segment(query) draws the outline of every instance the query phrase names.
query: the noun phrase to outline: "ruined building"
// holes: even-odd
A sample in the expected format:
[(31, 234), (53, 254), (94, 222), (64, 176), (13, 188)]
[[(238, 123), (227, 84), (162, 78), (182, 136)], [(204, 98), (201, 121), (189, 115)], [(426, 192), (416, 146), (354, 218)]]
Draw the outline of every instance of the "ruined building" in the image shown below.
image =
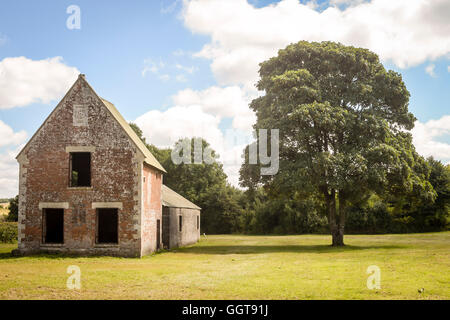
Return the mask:
[[(178, 239), (167, 244), (173, 247), (196, 242), (200, 235), (200, 209), (173, 191), (164, 193), (163, 178), (165, 170), (131, 128), (112, 103), (99, 97), (81, 74), (75, 83), (30, 140), (17, 157), (20, 166), (19, 189), (19, 199), (18, 252), (22, 254), (41, 252), (62, 252), (82, 254), (101, 254), (134, 257), (140, 257), (162, 248), (163, 238)], [(173, 211), (164, 227), (163, 202)], [(185, 208), (185, 203), (189, 203), (192, 208)], [(174, 234), (162, 234), (169, 231)], [(177, 201), (172, 201), (176, 194)]]

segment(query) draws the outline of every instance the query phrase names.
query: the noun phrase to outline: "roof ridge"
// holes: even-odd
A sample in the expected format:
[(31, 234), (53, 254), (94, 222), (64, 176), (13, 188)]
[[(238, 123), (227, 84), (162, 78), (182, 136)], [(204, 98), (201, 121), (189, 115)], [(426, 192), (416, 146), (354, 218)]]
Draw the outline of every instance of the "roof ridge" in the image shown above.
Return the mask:
[(86, 79), (84, 74), (79, 74), (78, 78), (70, 88), (45, 120), (32, 136), (21, 150), (16, 157), (20, 162), (19, 157), (30, 144), (41, 130), (47, 122), (61, 105), (66, 98), (73, 89), (78, 81), (84, 81), (90, 89), (95, 95), (103, 104), (113, 117), (119, 124), (124, 130), (128, 136), (143, 154), (145, 157), (144, 162), (162, 172), (167, 173), (166, 171), (134, 131), (129, 124), (123, 117), (114, 105), (114, 104), (105, 99), (101, 98), (92, 87)]
[(113, 116), (119, 123), (123, 128), (130, 138), (132, 140), (145, 156), (145, 162), (151, 166), (165, 173), (167, 173), (163, 167), (154, 156), (143, 142), (137, 135), (134, 131), (129, 124), (117, 109), (114, 104), (107, 100), (99, 96), (100, 99)]
[(201, 208), (179, 194), (167, 186), (163, 184), (162, 187), (162, 200), (164, 206), (170, 207), (185, 208), (196, 209), (201, 210)]

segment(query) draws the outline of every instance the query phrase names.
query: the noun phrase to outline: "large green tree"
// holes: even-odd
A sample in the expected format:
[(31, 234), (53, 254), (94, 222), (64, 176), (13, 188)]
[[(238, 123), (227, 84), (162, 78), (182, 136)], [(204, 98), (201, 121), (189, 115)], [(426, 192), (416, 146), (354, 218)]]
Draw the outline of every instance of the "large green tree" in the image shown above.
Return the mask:
[(415, 117), (408, 111), (409, 93), (400, 74), (384, 68), (376, 54), (368, 50), (330, 42), (320, 43), (302, 41), (279, 51), (278, 55), (260, 64), (260, 80), (256, 87), (266, 94), (254, 100), (250, 106), (257, 114), (255, 129), (280, 129), (280, 172), (273, 177), (255, 178), (255, 170), (246, 165), (241, 169), (241, 183), (246, 186), (262, 182), (280, 189), (293, 189), (318, 193), (324, 199), (333, 246), (344, 246), (344, 236), (346, 213), (349, 204), (358, 201), (370, 192), (395, 194), (414, 190), (424, 199), (431, 202), (436, 195), (428, 181), (429, 169), (424, 159), (416, 153), (409, 130), (413, 128)]

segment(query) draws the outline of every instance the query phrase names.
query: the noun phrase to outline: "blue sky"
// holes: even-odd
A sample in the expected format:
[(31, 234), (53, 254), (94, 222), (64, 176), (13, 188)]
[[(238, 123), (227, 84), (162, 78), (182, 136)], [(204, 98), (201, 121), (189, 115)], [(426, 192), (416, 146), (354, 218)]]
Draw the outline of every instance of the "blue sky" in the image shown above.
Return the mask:
[[(196, 36), (183, 27), (183, 22), (177, 16), (177, 12), (162, 13), (164, 8), (170, 5), (171, 1), (137, 1), (131, 6), (125, 1), (97, 1), (76, 1), (77, 5), (81, 8), (81, 30), (70, 30), (66, 28), (66, 21), (69, 16), (65, 10), (74, 1), (2, 1), (0, 5), (0, 32), (7, 37), (6, 43), (0, 47), (0, 58), (23, 56), (35, 60), (39, 60), (57, 56), (63, 57), (65, 64), (75, 67), (87, 76), (89, 81), (100, 95), (114, 102), (126, 118), (133, 119), (151, 108), (163, 108), (168, 105), (170, 96), (185, 87), (202, 88), (214, 84), (214, 79), (208, 68), (208, 61), (172, 55), (177, 50), (199, 51), (206, 40), (204, 36)], [(200, 72), (189, 78), (189, 83), (176, 82), (166, 83), (155, 77), (142, 77), (141, 73), (144, 66), (144, 60), (149, 58), (173, 64), (177, 63), (197, 66)], [(31, 104), (23, 108), (16, 108), (1, 112), (1, 119), (9, 124), (16, 130), (24, 129), (31, 132), (36, 129), (56, 103), (46, 105)], [(176, 69), (169, 71), (176, 73)]]
[[(356, 0), (306, 1), (286, 0), (282, 1), (252, 0), (209, 1), (205, 0), (183, 1), (177, 0), (134, 1), (78, 0), (74, 1), (52, 0), (30, 1), (18, 0), (0, 2), (0, 83), (8, 83), (8, 91), (0, 89), (0, 132), (4, 135), (0, 144), (0, 197), (17, 194), (17, 166), (12, 156), (32, 135), (55, 106), (65, 91), (60, 87), (46, 87), (47, 93), (43, 98), (37, 93), (31, 98), (34, 102), (19, 106), (10, 101), (2, 106), (2, 96), (18, 94), (13, 90), (22, 83), (17, 79), (35, 79), (29, 81), (47, 81), (50, 76), (63, 77), (71, 67), (83, 73), (99, 95), (113, 102), (126, 119), (139, 122), (149, 140), (158, 145), (170, 145), (181, 134), (198, 134), (192, 127), (201, 127), (219, 153), (228, 153), (227, 148), (222, 146), (226, 129), (233, 129), (248, 132), (253, 119), (246, 105), (257, 94), (252, 86), (257, 77), (256, 71), (258, 59), (269, 57), (290, 42), (302, 40), (333, 40), (356, 45), (361, 44), (380, 54), (387, 68), (400, 72), (411, 94), (410, 109), (419, 121), (416, 136), (419, 151), (427, 156), (432, 154), (446, 162), (450, 162), (448, 122), (450, 94), (450, 44), (446, 30), (450, 30), (450, 6), (439, 0), (429, 8), (423, 8), (420, 2), (399, 0), (396, 5), (405, 5), (404, 10), (416, 20), (416, 24), (400, 17), (396, 23), (396, 9), (385, 0), (366, 1), (374, 8), (369, 12)], [(30, 66), (41, 60), (62, 57), (51, 72), (39, 67), (40, 72), (27, 72), (19, 60), (2, 75), (2, 60), (25, 56)], [(81, 11), (81, 30), (70, 30), (65, 26), (69, 15), (65, 10), (71, 5), (78, 5)], [(175, 123), (191, 117), (189, 124), (165, 137), (162, 122)], [(232, 183), (236, 184), (238, 164), (230, 162), (226, 169)], [(382, 16), (388, 26), (379, 26), (376, 12), (386, 10)], [(283, 14), (299, 32), (292, 32), (283, 21)], [(415, 29), (417, 24), (424, 26), (428, 33)], [(325, 26), (321, 19), (325, 19), (336, 26)], [(333, 32), (339, 25), (345, 30), (341, 33)], [(430, 12), (428, 16), (420, 12)], [(410, 37), (411, 41), (401, 40)]]

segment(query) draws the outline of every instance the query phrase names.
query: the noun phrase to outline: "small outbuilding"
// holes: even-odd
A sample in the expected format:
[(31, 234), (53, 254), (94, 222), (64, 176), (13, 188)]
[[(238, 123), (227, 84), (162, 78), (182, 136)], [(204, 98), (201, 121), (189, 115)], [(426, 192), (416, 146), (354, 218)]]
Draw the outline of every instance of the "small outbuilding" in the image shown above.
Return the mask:
[(171, 189), (164, 185), (162, 185), (162, 224), (163, 228), (162, 232), (163, 248), (170, 249), (196, 243), (200, 238), (200, 214), (201, 208), (183, 197)]

